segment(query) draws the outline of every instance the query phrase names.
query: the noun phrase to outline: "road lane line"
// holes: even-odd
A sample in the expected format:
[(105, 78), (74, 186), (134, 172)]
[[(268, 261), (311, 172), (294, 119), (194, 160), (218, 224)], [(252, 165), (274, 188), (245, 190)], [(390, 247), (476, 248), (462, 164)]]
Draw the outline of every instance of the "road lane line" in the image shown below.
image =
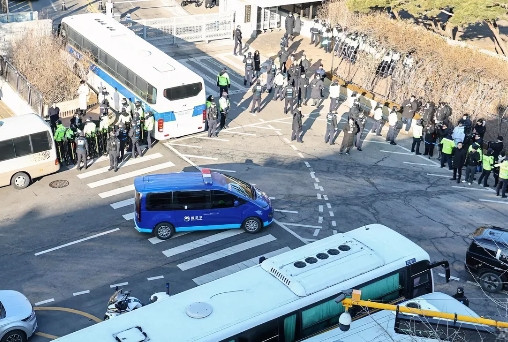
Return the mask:
[(400, 152), (393, 151), (379, 150), (380, 152), (389, 153), (395, 154), (406, 155), (415, 155), (414, 153)]
[(90, 292), (90, 290), (84, 290), (86, 291), (82, 291), (73, 293), (73, 296), (77, 296), (85, 294), (89, 294)]
[(220, 169), (210, 168), (208, 169), (212, 171), (225, 172), (236, 173), (236, 171), (232, 170)]
[(135, 213), (133, 212), (131, 213), (130, 213), (122, 215), (125, 220), (133, 220), (135, 215)]
[(286, 143), (290, 144), (290, 142), (288, 138), (284, 137), (283, 139)]
[(329, 215), (332, 217), (334, 217), (334, 212), (333, 211), (329, 211)]
[(277, 212), (288, 213), (293, 213), (298, 214), (298, 211), (286, 210), (275, 209), (273, 210)]
[(300, 152), (298, 152), (298, 156), (303, 159), (304, 157), (304, 155)]
[(54, 298), (51, 298), (49, 299), (37, 302), (33, 305), (38, 306), (49, 303), (54, 302)]
[(102, 198), (106, 198), (110, 197), (127, 192), (132, 191), (134, 191), (134, 185), (129, 185), (125, 186), (108, 191), (97, 194)]
[(302, 224), (290, 223), (284, 222), (280, 222), (283, 224), (289, 226), (293, 226), (309, 228), (315, 228), (322, 229), (322, 226), (306, 225)]
[(228, 130), (224, 130), (220, 132), (222, 133), (226, 133), (242, 135), (251, 136), (256, 136), (256, 134), (252, 133), (237, 132), (235, 131)]
[(147, 278), (148, 281), (156, 280), (158, 279), (162, 279), (165, 277), (162, 275), (158, 276), (156, 276)]
[(441, 175), (437, 174), (427, 173), (428, 176), (432, 176), (439, 177), (449, 178), (451, 176), (447, 175)]
[(332, 226), (336, 227), (334, 226), (336, 226), (336, 221), (332, 221)]
[(306, 167), (310, 168), (311, 167), (309, 163), (307, 161), (303, 162), (305, 163)]
[(297, 147), (293, 145), (290, 145), (291, 147), (294, 151), (298, 151)]
[(318, 209), (319, 207), (319, 212), (323, 212), (323, 205), (319, 205), (319, 206)]
[(496, 203), (505, 204), (505, 205), (508, 204), (508, 201), (492, 200), (483, 199), (479, 199), (479, 201), (486, 202)]
[(168, 168), (175, 166), (175, 164), (169, 161), (167, 162), (136, 170), (115, 176), (111, 177), (98, 181), (87, 184), (89, 188), (94, 188), (127, 179), (131, 178), (152, 172)]
[(227, 142), (230, 140), (216, 137), (211, 138), (213, 137), (199, 136), (194, 137), (196, 138), (208, 140), (222, 141)]
[(201, 149), (202, 147), (203, 146), (195, 145), (180, 144), (174, 143), (169, 143), (170, 145), (175, 146), (185, 147), (196, 148)]
[[(156, 244), (169, 240), (163, 240), (156, 237), (153, 237), (148, 239), (148, 241), (152, 244)], [(191, 233), (192, 232), (176, 232), (171, 238), (170, 240), (172, 240), (178, 237)]]
[(438, 167), (439, 165), (430, 164), (420, 163), (416, 163), (408, 162), (404, 161), (403, 163), (405, 164), (412, 165), (427, 166), (434, 167)]
[(331, 209), (331, 204), (330, 203), (326, 203), (327, 208), (330, 209)]
[(127, 282), (122, 282), (124, 283), (119, 283), (110, 285), (110, 288), (112, 288), (126, 286), (130, 283)]
[(317, 193), (317, 199), (322, 199), (321, 194), (322, 193)]
[[(142, 163), (147, 161), (156, 159), (162, 157), (164, 157), (159, 153), (154, 153), (156, 154), (146, 155), (141, 158), (130, 158), (126, 159), (120, 163), (118, 165), (119, 168), (126, 166), (128, 166)], [(79, 173), (77, 176), (78, 178), (83, 179), (104, 173), (108, 172), (109, 170), (109, 166), (104, 167), (100, 168), (93, 170), (83, 173)]]
[(323, 199), (327, 201), (328, 201), (328, 196), (327, 195), (323, 195)]
[(120, 230), (120, 228), (116, 228), (114, 229), (97, 234), (90, 236), (89, 237), (73, 241), (69, 243), (65, 244), (49, 249), (39, 252), (35, 253), (34, 255), (36, 256), (48, 253), (59, 249), (73, 245), (82, 242), (98, 237), (115, 232)]
[(134, 204), (134, 198), (130, 198), (125, 200), (112, 203), (109, 205), (114, 209), (116, 209), (128, 206)]
[(214, 157), (200, 156), (196, 155), (182, 154), (184, 156), (188, 158), (204, 159), (211, 160), (217, 160), (219, 159)]
[(324, 217), (320, 216), (318, 218), (318, 223), (321, 224), (323, 223), (323, 218)]
[(318, 236), (318, 235), (320, 231), (320, 229), (315, 229), (314, 234), (313, 232), (313, 236)]
[(252, 248), (271, 242), (277, 239), (270, 234), (264, 236), (241, 243), (200, 257), (179, 264), (176, 266), (183, 271), (203, 265), (220, 259)]
[(233, 230), (228, 230), (200, 239), (178, 246), (168, 249), (162, 252), (166, 257), (171, 257), (191, 250), (197, 248), (216, 242), (220, 241), (227, 238), (238, 235), (243, 233), (245, 231), (238, 229), (231, 229)]
[(261, 257), (269, 258), (283, 253), (291, 250), (288, 246), (262, 255), (260, 255), (252, 258), (218, 270), (209, 273), (195, 278), (193, 280), (197, 285), (201, 285), (209, 282), (223, 277), (247, 268), (254, 266), (258, 264)]
[(169, 149), (183, 160), (189, 164), (194, 167), (199, 171), (201, 170), (201, 168), (188, 158), (186, 157), (172, 146), (170, 145), (172, 144), (164, 143), (164, 146), (168, 147)]
[(496, 190), (490, 189), (483, 189), (467, 187), (457, 186), (452, 186), (452, 188), (463, 189), (471, 190), (476, 191), (484, 191), (491, 192)]

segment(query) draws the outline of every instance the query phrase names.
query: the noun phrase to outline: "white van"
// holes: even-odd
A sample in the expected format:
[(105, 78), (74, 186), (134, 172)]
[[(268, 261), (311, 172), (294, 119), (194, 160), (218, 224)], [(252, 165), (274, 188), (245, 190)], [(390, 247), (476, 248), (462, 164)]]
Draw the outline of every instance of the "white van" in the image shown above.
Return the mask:
[(31, 183), (33, 179), (59, 171), (60, 165), (57, 158), (56, 148), (51, 129), (49, 125), (39, 116), (35, 114), (26, 114), (4, 119), (0, 119), (0, 186), (12, 185), (17, 189), (22, 189), (27, 187)]

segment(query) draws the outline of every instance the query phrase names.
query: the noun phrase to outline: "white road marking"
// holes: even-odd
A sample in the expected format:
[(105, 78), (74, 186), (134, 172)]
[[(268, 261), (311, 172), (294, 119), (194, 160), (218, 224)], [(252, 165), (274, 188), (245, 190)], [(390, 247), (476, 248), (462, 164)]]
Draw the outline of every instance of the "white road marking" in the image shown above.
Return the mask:
[(234, 254), (268, 243), (276, 240), (277, 239), (270, 234), (264, 236), (241, 243), (221, 250), (178, 264), (177, 267), (183, 271), (200, 266), (204, 264), (209, 263)]
[(323, 199), (327, 201), (328, 200), (328, 196), (327, 195), (323, 195)]
[(50, 3), (54, 11), (57, 12), (57, 8), (54, 3), (54, 2), (50, 0)]
[(180, 144), (176, 143), (169, 143), (170, 145), (175, 146), (185, 147), (196, 148), (201, 149), (202, 147), (203, 146), (195, 145)]
[(278, 225), (296, 238), (303, 242), (303, 243), (308, 244), (309, 242), (309, 240), (301, 237), (292, 230), (287, 227), (285, 223), (280, 222), (275, 219), (274, 218), (273, 222)]
[(110, 288), (112, 288), (126, 286), (130, 283), (127, 282), (122, 282), (124, 283), (119, 283), (110, 285)]
[(139, 169), (129, 172), (115, 176), (111, 177), (87, 184), (90, 188), (94, 188), (127, 179), (131, 178), (152, 172), (168, 168), (175, 166), (175, 164), (169, 161), (164, 163), (153, 165), (145, 168)]
[(439, 165), (428, 164), (420, 163), (416, 163), (408, 162), (404, 161), (403, 163), (405, 164), (414, 165), (425, 166), (436, 167)]
[[(453, 280), (460, 281), (460, 278), (454, 276), (450, 276), (450, 279)], [(444, 278), (446, 277), (445, 274), (441, 273), (438, 273), (438, 275)]]
[(326, 203), (327, 208), (330, 209), (331, 209), (331, 204), (330, 203)]
[(451, 176), (447, 175), (441, 175), (437, 174), (427, 173), (428, 176), (432, 176), (439, 177), (449, 178)]
[(77, 296), (85, 294), (89, 294), (90, 292), (90, 290), (84, 290), (86, 291), (82, 291), (73, 293), (73, 296)]
[(293, 145), (290, 145), (293, 150), (298, 151), (297, 147)]
[(269, 199), (274, 200), (276, 198), (274, 197), (269, 197)]
[(236, 173), (236, 171), (232, 170), (220, 169), (210, 168), (208, 169), (212, 171), (223, 172)]
[(315, 228), (322, 229), (322, 226), (306, 225), (302, 224), (290, 223), (282, 222), (282, 224), (289, 226), (303, 227), (308, 228)]
[(225, 133), (234, 134), (250, 136), (256, 136), (256, 134), (252, 133), (237, 132), (235, 131), (228, 130), (224, 130), (220, 133)]
[(129, 185), (115, 189), (108, 191), (97, 194), (102, 198), (106, 198), (120, 194), (131, 191), (134, 191), (134, 185)]
[[(169, 240), (164, 240), (160, 239), (157, 237), (151, 237), (153, 238), (149, 238), (148, 241), (153, 244), (157, 244)], [(171, 238), (170, 240), (172, 240), (176, 238), (190, 233), (191, 232), (176, 232)]]
[(334, 226), (336, 226), (336, 221), (332, 221), (332, 226), (336, 227)]
[(317, 178), (315, 177), (315, 173), (313, 170), (312, 172), (311, 170), (310, 175), (312, 178)]
[(288, 246), (262, 255), (252, 258), (238, 263), (215, 271), (195, 278), (193, 280), (197, 285), (201, 285), (209, 282), (237, 272), (250, 267), (254, 266), (258, 264), (261, 257), (269, 258), (283, 253), (291, 250)]
[(209, 160), (218, 160), (218, 158), (212, 157), (202, 156), (194, 155), (184, 154), (182, 155), (188, 158), (204, 159)]
[[(162, 157), (163, 157), (163, 155), (159, 153), (155, 153), (155, 154), (146, 155), (141, 158), (129, 158), (125, 160), (118, 164), (119, 169), (120, 168), (126, 166), (128, 166), (142, 163), (147, 161), (156, 159)], [(83, 179), (104, 173), (108, 172), (109, 166), (104, 167), (82, 173), (79, 173), (77, 176), (78, 178)]]
[(321, 186), (319, 186), (319, 189), (320, 191), (324, 191), (324, 188)]
[(171, 257), (191, 250), (197, 248), (231, 237), (237, 235), (241, 234), (245, 231), (238, 229), (231, 229), (203, 238), (194, 241), (178, 246), (168, 249), (162, 252), (166, 257)]
[(131, 213), (130, 213), (122, 215), (125, 220), (133, 220), (135, 215), (135, 213), (133, 212)]
[(306, 161), (304, 162), (307, 167), (310, 168), (311, 167), (309, 163)]
[(317, 199), (322, 199), (321, 193), (317, 193)]
[(320, 231), (320, 229), (315, 229), (314, 234), (313, 232), (313, 236), (318, 236), (318, 235)]
[(319, 206), (318, 209), (319, 207), (319, 212), (323, 212), (323, 205), (319, 205)]
[(323, 223), (323, 218), (324, 217), (320, 216), (318, 218), (318, 223), (321, 224)]
[(254, 124), (256, 125), (251, 127), (263, 129), (276, 131), (280, 131), (280, 129), (275, 128), (269, 125), (268, 127), (261, 126), (257, 126), (260, 124), (258, 123), (256, 124)]
[(504, 205), (508, 204), (508, 201), (495, 200), (479, 199), (479, 201), (486, 202), (490, 202), (495, 203), (506, 204)]
[(320, 179), (316, 177), (314, 180), (315, 180), (315, 182), (319, 183), (320, 181), (318, 180)]
[(337, 230), (332, 230), (332, 232), (334, 235), (337, 234)]
[(304, 157), (304, 155), (300, 152), (298, 152), (298, 156), (303, 159)]
[(274, 132), (280, 136), (282, 136), (282, 133), (280, 131), (276, 131)]
[(290, 144), (291, 143), (288, 138), (284, 137), (283, 139), (286, 143)]
[(264, 122), (265, 120), (260, 118), (260, 120), (259, 118), (260, 122)]
[(451, 186), (454, 188), (460, 189), (464, 189), (478, 191), (484, 191), (491, 192), (496, 190), (486, 189), (474, 188), (470, 187), (456, 186)]
[(406, 155), (416, 155), (413, 153), (399, 152), (393, 151), (379, 150), (380, 152), (389, 153), (395, 154)]
[(480, 287), (480, 284), (476, 283), (478, 282), (474, 282), (472, 281), (468, 280), (465, 282), (471, 285), (475, 285), (474, 286)]
[(298, 211), (286, 210), (274, 209), (274, 211), (278, 212), (287, 213), (291, 213), (298, 214)]
[(318, 183), (314, 183), (314, 186), (316, 190), (319, 190), (319, 184)]
[(39, 252), (35, 253), (34, 255), (36, 256), (48, 253), (62, 248), (66, 247), (85, 241), (111, 233), (120, 230), (119, 228), (116, 228), (111, 230), (96, 234), (88, 237), (73, 241), (69, 243), (65, 244), (49, 249)]
[(334, 212), (333, 211), (329, 211), (329, 215), (332, 217), (334, 217)]
[(186, 157), (173, 147), (169, 144), (165, 143), (163, 144), (175, 153), (178, 156), (183, 160), (189, 164), (194, 167), (199, 171), (202, 169), (198, 166), (188, 158)]
[(130, 198), (125, 200), (109, 204), (114, 209), (116, 209), (128, 206), (134, 204), (134, 198)]
[(215, 137), (211, 138), (213, 137), (201, 136), (196, 136), (196, 138), (208, 140), (222, 141), (227, 142), (230, 140), (226, 139)]
[(146, 279), (149, 281), (160, 279), (162, 279), (165, 277), (162, 275), (159, 276), (149, 277)]
[(54, 298), (52, 298), (50, 299), (45, 300), (38, 302), (37, 302), (33, 305), (37, 306), (49, 303), (54, 302)]

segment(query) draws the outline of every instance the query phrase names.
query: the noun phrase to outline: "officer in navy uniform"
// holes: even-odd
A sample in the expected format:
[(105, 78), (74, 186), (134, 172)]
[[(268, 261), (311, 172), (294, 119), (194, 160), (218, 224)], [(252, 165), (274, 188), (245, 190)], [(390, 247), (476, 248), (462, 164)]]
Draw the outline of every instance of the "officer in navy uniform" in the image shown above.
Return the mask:
[(126, 148), (126, 146), (128, 139), (128, 133), (126, 129), (125, 130), (125, 125), (122, 123), (120, 123), (118, 127), (118, 130), (117, 135), (119, 139), (120, 143), (120, 155), (119, 159), (120, 161), (123, 160), (124, 156), (124, 152)]
[(302, 125), (302, 120), (303, 116), (300, 110), (296, 108), (293, 112), (292, 131), (292, 135), (291, 140), (297, 140), (297, 142), (303, 143), (302, 138), (301, 140), (302, 129), (303, 123)]
[(76, 155), (77, 159), (76, 163), (76, 167), (80, 172), (82, 168), (81, 163), (82, 161), (84, 164), (85, 169), (87, 169), (88, 144), (83, 132), (82, 131), (79, 133), (79, 137), (75, 139), (76, 149)]
[(237, 53), (237, 48), (239, 48), (238, 50), (238, 54), (241, 54), (242, 52), (242, 33), (240, 27), (240, 25), (238, 25), (234, 32), (234, 54), (236, 57)]
[(251, 113), (255, 113), (256, 109), (256, 103), (257, 105), (257, 111), (260, 112), (261, 106), (261, 95), (263, 91), (263, 88), (259, 79), (258, 78), (255, 85), (252, 90), (253, 93), (252, 98), (252, 102)]
[(109, 155), (110, 162), (110, 166), (108, 170), (109, 171), (113, 170), (114, 168), (114, 172), (118, 172), (118, 158), (120, 150), (120, 140), (116, 137), (114, 132), (113, 131), (109, 133), (110, 136), (107, 141), (107, 146), (106, 148)]
[(274, 85), (274, 79), (277, 71), (277, 67), (274, 62), (273, 57), (269, 57), (267, 64), (267, 73), (266, 92), (271, 92), (271, 91)]
[(294, 88), (292, 84), (288, 83), (286, 87), (284, 92), (285, 98), (284, 113), (287, 114), (289, 109), (292, 113), (294, 105), (294, 101), (296, 94), (295, 88)]
[(217, 126), (218, 128), (218, 112), (216, 104), (214, 100), (213, 96), (210, 95), (209, 98), (210, 105), (207, 109), (208, 134), (208, 137), (217, 137), (218, 131)]
[(138, 115), (137, 112), (134, 116), (131, 127), (129, 131), (129, 136), (131, 140), (132, 153), (131, 154), (133, 158), (136, 158), (136, 152), (139, 157), (142, 157), (142, 152), (139, 143), (140, 143), (141, 135), (141, 131), (140, 120)]
[(327, 125), (324, 141), (326, 143), (330, 142), (328, 143), (331, 145), (335, 144), (334, 143), (334, 139), (337, 128), (337, 113), (335, 112), (329, 112), (326, 117)]
[(252, 57), (252, 53), (250, 52), (249, 51), (247, 56), (244, 55), (243, 63), (245, 64), (245, 69), (244, 86), (247, 85), (250, 87), (252, 84), (254, 61)]

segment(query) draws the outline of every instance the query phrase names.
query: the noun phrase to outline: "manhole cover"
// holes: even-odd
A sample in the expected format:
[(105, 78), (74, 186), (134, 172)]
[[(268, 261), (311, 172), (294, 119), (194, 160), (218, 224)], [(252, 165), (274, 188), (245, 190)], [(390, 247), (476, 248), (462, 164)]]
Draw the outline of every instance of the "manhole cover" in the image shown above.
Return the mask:
[(49, 186), (53, 188), (61, 188), (65, 187), (69, 185), (69, 182), (66, 180), (55, 180), (50, 183)]

